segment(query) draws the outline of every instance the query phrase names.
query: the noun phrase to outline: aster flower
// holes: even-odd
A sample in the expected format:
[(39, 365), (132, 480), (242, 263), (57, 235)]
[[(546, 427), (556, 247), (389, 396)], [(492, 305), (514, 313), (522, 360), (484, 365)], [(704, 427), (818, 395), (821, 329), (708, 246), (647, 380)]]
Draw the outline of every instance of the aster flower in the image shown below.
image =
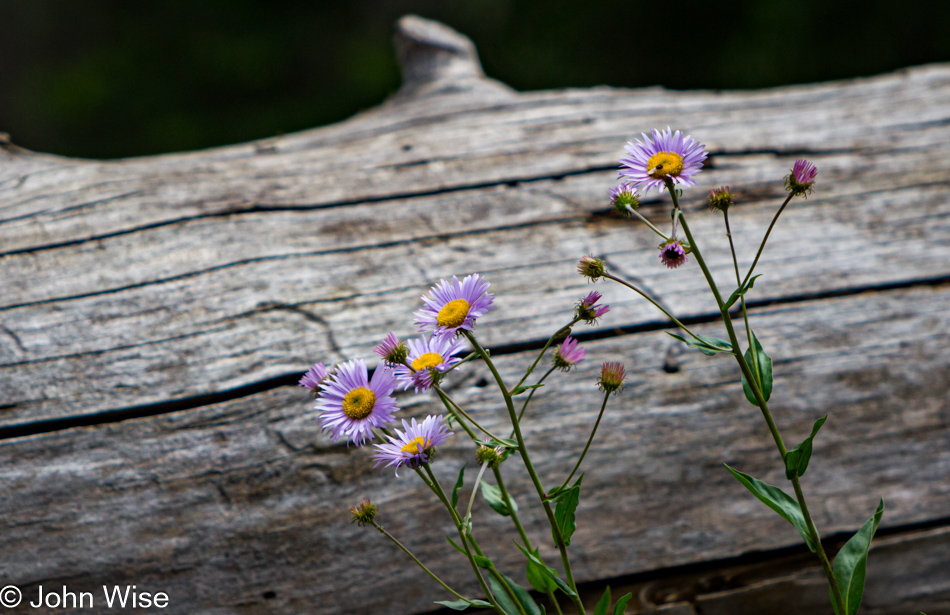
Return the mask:
[(698, 143), (690, 136), (685, 136), (679, 131), (673, 133), (669, 127), (663, 132), (653, 129), (651, 138), (641, 132), (643, 140), (630, 141), (624, 147), (628, 155), (619, 160), (622, 166), (619, 175), (633, 182), (646, 192), (655, 187), (660, 193), (664, 192), (666, 179), (683, 186), (695, 185), (694, 175), (701, 171), (703, 162), (706, 158), (705, 145)]
[(733, 196), (728, 185), (710, 191), (707, 202), (710, 209), (726, 212), (733, 202)]
[(672, 238), (659, 246), (660, 250), (659, 258), (669, 269), (674, 269), (684, 264), (687, 260), (687, 251), (683, 244), (682, 240)]
[(484, 445), (480, 445), (476, 451), (475, 455), (478, 465), (487, 464), (492, 470), (496, 468), (505, 460), (504, 449), (500, 448), (494, 448)]
[(607, 394), (623, 390), (623, 382), (625, 378), (625, 368), (623, 364), (619, 362), (603, 362), (601, 373), (598, 383), (600, 390)]
[(578, 341), (571, 337), (567, 337), (555, 351), (554, 362), (554, 366), (559, 369), (564, 371), (568, 371), (576, 364), (584, 360), (586, 353), (585, 349), (579, 345)]
[(328, 370), (323, 362), (318, 362), (305, 373), (299, 381), (298, 386), (308, 389), (315, 395), (317, 394), (321, 383), (328, 377)]
[(475, 320), (493, 309), (493, 295), (486, 292), (490, 285), (479, 274), (473, 274), (466, 277), (460, 283), (454, 275), (452, 281), (441, 280), (430, 291), (430, 296), (422, 296), (425, 306), (416, 315), (415, 324), (419, 325), (419, 332), (432, 331), (435, 337), (452, 337), (462, 330), (474, 331)]
[(610, 308), (608, 304), (596, 304), (601, 299), (602, 295), (596, 291), (592, 291), (585, 297), (578, 301), (576, 305), (576, 318), (584, 321), (592, 325), (596, 323), (596, 320), (608, 312)]
[(370, 525), (375, 525), (375, 520), (379, 509), (377, 505), (372, 504), (368, 498), (361, 499), (358, 505), (352, 506), (349, 508), (351, 514), (353, 523), (358, 523), (359, 526)]
[(372, 429), (386, 425), (393, 420), (392, 414), (398, 410), (395, 400), (391, 395), (397, 384), (392, 370), (383, 365), (377, 367), (370, 382), (366, 365), (362, 359), (346, 361), (337, 367), (334, 379), (327, 381), (323, 386), (316, 409), (321, 410), (320, 421), (322, 428), (331, 434), (331, 439), (336, 440), (344, 436), (357, 445), (361, 445), (372, 436)]
[(630, 216), (630, 209), (635, 210), (639, 208), (640, 202), (635, 186), (627, 182), (624, 182), (610, 190), (610, 200), (615, 209), (623, 216)]
[(385, 360), (389, 365), (396, 366), (404, 364), (406, 360), (408, 350), (405, 341), (401, 341), (393, 332), (389, 332), (386, 338), (374, 348), (374, 352)]
[(372, 455), (376, 462), (375, 467), (394, 467), (398, 477), (398, 468), (405, 466), (415, 469), (431, 461), (435, 452), (435, 448), (443, 443), (449, 436), (454, 435), (443, 422), (443, 417), (439, 415), (429, 415), (419, 424), (414, 417), (410, 423), (402, 421), (404, 432), (394, 428), (396, 437), (388, 437), (390, 443), (378, 444), (373, 445), (378, 450)]
[(810, 193), (818, 172), (817, 167), (809, 161), (805, 159), (799, 159), (795, 163), (791, 172), (785, 179), (785, 188), (794, 196), (802, 196), (806, 198), (808, 193)]
[(447, 337), (429, 337), (424, 335), (419, 339), (409, 340), (406, 359), (408, 365), (399, 365), (395, 367), (395, 372), (398, 383), (404, 390), (414, 386), (416, 393), (428, 390), (433, 384), (433, 371), (442, 373), (462, 361), (457, 355), (465, 350), (464, 344), (455, 338)]
[(579, 261), (577, 267), (577, 271), (582, 275), (589, 278), (590, 281), (595, 282), (606, 273), (606, 266), (603, 260), (590, 256), (584, 255)]

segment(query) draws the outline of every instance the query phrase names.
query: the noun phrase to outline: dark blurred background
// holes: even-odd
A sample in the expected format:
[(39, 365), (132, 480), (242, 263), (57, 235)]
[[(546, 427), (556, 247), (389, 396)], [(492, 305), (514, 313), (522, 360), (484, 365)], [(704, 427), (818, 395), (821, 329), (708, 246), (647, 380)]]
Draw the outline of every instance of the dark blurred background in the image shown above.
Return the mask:
[(757, 88), (869, 75), (929, 62), (950, 61), (950, 0), (900, 4), (892, 0), (743, 0), (732, 2), (648, 0), (566, 2), (550, 0), (344, 0), (329, 2), (295, 0), (0, 0), (0, 131), (9, 132), (16, 143), (30, 149), (72, 156), (109, 158), (202, 148), (270, 136), (338, 121), (379, 102), (397, 89), (400, 81), (391, 41), (394, 20), (410, 12), (445, 22), (475, 40), (486, 73), (520, 90), (607, 85), (633, 87), (659, 84), (671, 88)]

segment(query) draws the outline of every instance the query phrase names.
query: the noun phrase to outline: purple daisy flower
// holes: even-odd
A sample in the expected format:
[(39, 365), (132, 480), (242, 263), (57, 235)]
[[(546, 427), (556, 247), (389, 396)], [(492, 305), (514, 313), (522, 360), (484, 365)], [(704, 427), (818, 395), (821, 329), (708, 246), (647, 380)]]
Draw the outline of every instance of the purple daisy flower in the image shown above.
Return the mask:
[(621, 215), (630, 216), (630, 209), (635, 210), (639, 208), (640, 203), (636, 188), (634, 185), (627, 182), (624, 182), (611, 189), (609, 193), (611, 202), (614, 207)]
[(795, 163), (791, 172), (785, 179), (785, 186), (787, 190), (791, 192), (793, 196), (804, 196), (810, 193), (818, 172), (817, 167), (812, 163), (805, 159), (799, 159)]
[(661, 194), (665, 188), (665, 180), (669, 179), (675, 184), (689, 186), (697, 184), (692, 177), (700, 172), (707, 156), (704, 144), (697, 143), (691, 136), (685, 136), (679, 131), (673, 133), (669, 127), (663, 132), (653, 129), (651, 138), (641, 132), (643, 140), (630, 141), (624, 146), (628, 156), (620, 159), (622, 167), (619, 172), (620, 176), (630, 180), (646, 193), (655, 186)]
[(659, 258), (669, 269), (674, 269), (682, 265), (687, 262), (686, 251), (684, 247), (678, 239), (673, 238), (668, 241), (660, 245), (660, 253)]
[(444, 372), (462, 360), (456, 356), (465, 349), (464, 344), (455, 338), (447, 337), (429, 337), (424, 335), (419, 339), (408, 340), (408, 348), (407, 361), (410, 366), (400, 365), (395, 367), (395, 373), (398, 383), (404, 390), (414, 386), (417, 393), (427, 390), (432, 386), (432, 374), (430, 370)]
[(432, 331), (435, 337), (452, 337), (461, 329), (473, 331), (475, 320), (493, 309), (493, 295), (486, 292), (490, 285), (478, 273), (465, 277), (460, 283), (454, 275), (452, 281), (440, 280), (430, 291), (431, 296), (423, 296), (422, 300), (426, 305), (416, 315), (415, 324), (420, 325), (419, 332)]
[(454, 435), (443, 422), (443, 417), (439, 415), (429, 415), (419, 424), (414, 417), (410, 423), (402, 421), (404, 432), (394, 428), (396, 437), (388, 436), (390, 443), (378, 444), (373, 445), (378, 450), (372, 455), (376, 462), (374, 467), (394, 467), (398, 477), (398, 468), (405, 466), (415, 469), (431, 461), (434, 455), (436, 447), (441, 445), (449, 436)]
[(332, 441), (344, 436), (357, 445), (361, 445), (368, 439), (372, 438), (372, 428), (385, 426), (393, 420), (392, 414), (398, 410), (395, 399), (391, 395), (395, 388), (396, 383), (393, 371), (383, 365), (377, 367), (370, 382), (364, 359), (349, 360), (337, 366), (334, 379), (327, 381), (323, 386), (316, 409), (321, 410), (320, 421), (324, 431), (330, 432)]
[(559, 369), (564, 371), (568, 371), (576, 364), (584, 360), (586, 353), (585, 349), (579, 345), (578, 341), (572, 337), (568, 336), (555, 351), (554, 362), (554, 366)]
[(305, 388), (309, 390), (316, 395), (323, 380), (327, 378), (328, 374), (328, 370), (323, 362), (318, 362), (305, 373), (299, 381), (298, 386)]
[(602, 296), (599, 292), (593, 291), (580, 300), (576, 305), (576, 317), (592, 325), (596, 323), (596, 320), (608, 312), (610, 308), (607, 304), (597, 304)]
[(625, 377), (625, 368), (623, 364), (619, 362), (603, 362), (601, 373), (598, 383), (600, 390), (608, 394), (614, 392), (618, 392), (623, 390), (623, 384)]

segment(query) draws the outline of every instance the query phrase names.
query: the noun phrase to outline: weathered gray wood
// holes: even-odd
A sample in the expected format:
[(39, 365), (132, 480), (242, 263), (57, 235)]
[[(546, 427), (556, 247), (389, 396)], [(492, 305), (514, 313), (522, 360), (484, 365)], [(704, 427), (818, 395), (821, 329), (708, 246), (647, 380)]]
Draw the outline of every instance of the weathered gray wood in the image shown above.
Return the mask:
[[(452, 528), (409, 471), (397, 479), (373, 470), (368, 451), (329, 443), (318, 431), (302, 389), (282, 389), (192, 411), (6, 441), (0, 447), (0, 509), (6, 548), (0, 554), (0, 569), (26, 587), (68, 579), (70, 587), (85, 588), (112, 581), (169, 591), (179, 612), (394, 613), (426, 610), (443, 595), (377, 533), (349, 525), (346, 506), (367, 495), (382, 505), (381, 522), (454, 584), (474, 592), (468, 571), (447, 543), (432, 539)], [(667, 335), (657, 332), (622, 336), (588, 343), (589, 359), (540, 394), (528, 414), (526, 437), (546, 482), (564, 475), (599, 407), (594, 381), (601, 360), (624, 360), (630, 373), (627, 389), (610, 404), (600, 435), (585, 464), (584, 492), (573, 546), (575, 573), (586, 581), (798, 544), (798, 533), (753, 499), (721, 468), (722, 461), (781, 485), (780, 462), (757, 410), (744, 401), (732, 361), (679, 351)], [(778, 367), (772, 409), (790, 441), (805, 436), (815, 418), (828, 413), (830, 420), (815, 442), (815, 459), (803, 482), (824, 535), (856, 529), (883, 495), (888, 507), (882, 528), (942, 517), (950, 507), (946, 474), (950, 437), (947, 395), (950, 355), (950, 290), (943, 287), (884, 292), (761, 309), (753, 320)], [(449, 382), (454, 396), (493, 429), (504, 426), (504, 416), (491, 389), (475, 386), (487, 374), (481, 365), (470, 365)], [(475, 535), (502, 566), (516, 573), (520, 563), (507, 522), (478, 503)], [(523, 474), (507, 463), (510, 487), (521, 503), (526, 527), (548, 558), (554, 553)], [(453, 480), (461, 463), (472, 464), (470, 447), (458, 436), (443, 447), (436, 469), (445, 484)], [(498, 358), (502, 373), (510, 376), (526, 365), (534, 353), (520, 353)], [(402, 414), (417, 416), (434, 410), (431, 400), (408, 396)], [(872, 569), (871, 586), (884, 583), (889, 570)], [(698, 332), (720, 334), (718, 325), (703, 325)], [(662, 368), (672, 360), (680, 369), (671, 375)], [(929, 586), (914, 586), (925, 600)]]
[[(491, 342), (540, 339), (557, 326), (585, 283), (574, 274), (573, 261), (584, 252), (608, 253), (619, 271), (639, 279), (680, 316), (707, 314), (713, 309), (697, 269), (669, 274), (656, 259), (656, 237), (644, 228), (613, 217), (589, 217), (604, 208), (611, 170), (574, 177), (313, 210), (260, 212), (226, 217), (197, 218), (94, 241), (5, 256), (0, 274), (6, 293), (0, 307), (0, 364), (7, 407), (0, 420), (5, 425), (100, 412), (221, 391), (302, 370), (314, 359), (364, 355), (388, 328), (408, 334), (418, 298), (432, 280), (478, 269), (491, 275), (503, 311), (496, 312)], [(941, 142), (908, 149), (899, 144), (873, 155), (826, 154), (815, 157), (823, 171), (818, 195), (795, 204), (774, 235), (754, 298), (773, 299), (950, 275), (947, 168)], [(709, 183), (745, 184), (733, 228), (746, 262), (771, 219), (791, 157), (749, 154), (724, 157), (702, 177)], [(699, 211), (693, 222), (716, 273), (727, 285), (732, 270), (717, 215)], [(656, 320), (656, 313), (641, 301), (621, 297), (604, 326), (632, 325)], [(77, 218), (108, 227), (110, 214), (91, 207), (58, 222), (41, 223), (43, 233), (66, 233)], [(143, 210), (142, 202), (126, 199), (112, 203), (122, 212)], [(687, 207), (701, 210), (702, 191), (687, 193)], [(323, 173), (303, 163), (286, 172), (309, 176)], [(659, 224), (667, 214), (657, 203), (644, 208)], [(618, 134), (610, 147), (618, 149), (630, 132)], [(235, 181), (263, 181), (235, 171)], [(520, 160), (529, 167), (537, 152), (526, 152)], [(738, 121), (732, 127), (738, 139), (747, 128)], [(124, 174), (126, 166), (145, 162), (111, 163)], [(49, 194), (50, 207), (61, 201), (58, 194)], [(521, 317), (536, 316), (526, 326)]]
[[(479, 335), (490, 346), (541, 339), (565, 321), (576, 298), (590, 288), (573, 270), (581, 253), (607, 254), (614, 271), (641, 284), (679, 315), (706, 317), (715, 311), (694, 265), (671, 273), (658, 265), (655, 235), (603, 212), (622, 144), (643, 130), (668, 124), (685, 128), (710, 146), (710, 164), (683, 200), (714, 274), (727, 286), (733, 273), (717, 215), (703, 212), (703, 188), (725, 183), (742, 187), (731, 223), (746, 263), (783, 193), (780, 180), (796, 157), (806, 155), (821, 167), (816, 194), (793, 205), (774, 233), (751, 299), (774, 304), (754, 311), (754, 325), (778, 365), (774, 410), (790, 441), (806, 434), (816, 416), (830, 414), (804, 484), (824, 535), (855, 528), (885, 496), (885, 529), (945, 518), (948, 507), (950, 272), (950, 66), (929, 66), (871, 79), (753, 92), (678, 92), (600, 88), (519, 94), (483, 76), (470, 41), (435, 23), (410, 18), (401, 22), (397, 42), (407, 83), (390, 102), (335, 126), (203, 152), (109, 162), (74, 160), (24, 151), (0, 138), (0, 427), (44, 428), (35, 421), (78, 416), (102, 422), (111, 410), (187, 399), (302, 371), (311, 361), (364, 355), (389, 328), (408, 335), (419, 295), (437, 278), (479, 270), (491, 279), (499, 308), (479, 324)], [(330, 444), (319, 432), (300, 390), (281, 389), (183, 412), (3, 441), (0, 445), (0, 511), (7, 548), (0, 552), (0, 581), (20, 584), (28, 594), (40, 583), (89, 590), (105, 583), (130, 583), (172, 595), (173, 613), (393, 613), (426, 610), (443, 595), (376, 533), (349, 526), (345, 507), (368, 494), (384, 505), (383, 522), (456, 585), (475, 592), (466, 568), (431, 531), (451, 526), (409, 474), (398, 480), (373, 472), (366, 451)], [(683, 352), (663, 333), (637, 333), (589, 343), (590, 361), (539, 396), (527, 430), (543, 476), (553, 482), (582, 445), (598, 403), (592, 384), (600, 359), (624, 359), (632, 376), (627, 390), (613, 405), (590, 457), (574, 550), (578, 578), (592, 581), (797, 544), (797, 534), (744, 493), (718, 465), (724, 461), (778, 484), (783, 477), (767, 432), (740, 392), (732, 362)], [(930, 535), (909, 529), (872, 559), (868, 613), (897, 613), (895, 600), (939, 614), (948, 600), (938, 572), (949, 563), (944, 529)], [(810, 572), (786, 567), (714, 595), (704, 587), (659, 609), (671, 615), (749, 608), (763, 594), (815, 599)], [(452, 381), (452, 392), (495, 429), (505, 424), (479, 366), (469, 366)], [(596, 331), (661, 322), (655, 310), (619, 288), (600, 284), (613, 308)], [(482, 516), (478, 537), (513, 572), (521, 565), (503, 519)], [(530, 533), (553, 560), (543, 520), (527, 507), (529, 486), (517, 472), (509, 476)], [(471, 454), (459, 437), (443, 448), (437, 469), (447, 483)], [(528, 352), (498, 358), (506, 377), (531, 360)], [(668, 218), (666, 206), (650, 199), (642, 211), (660, 224)], [(432, 411), (426, 399), (404, 397), (406, 416)], [(696, 330), (722, 335), (714, 324)]]

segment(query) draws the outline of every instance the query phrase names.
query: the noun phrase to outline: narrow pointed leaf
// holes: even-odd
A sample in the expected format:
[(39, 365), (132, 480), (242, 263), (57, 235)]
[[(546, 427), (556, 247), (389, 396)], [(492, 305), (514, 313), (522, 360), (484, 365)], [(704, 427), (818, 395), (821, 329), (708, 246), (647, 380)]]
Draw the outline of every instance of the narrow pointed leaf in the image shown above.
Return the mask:
[(761, 277), (761, 274), (751, 277), (746, 286), (742, 286), (738, 288), (733, 292), (725, 303), (724, 307), (728, 309), (737, 302), (740, 296), (744, 296), (754, 285), (755, 280), (759, 277)]
[(524, 392), (532, 389), (536, 389), (544, 386), (544, 384), (529, 385), (528, 386), (524, 385), (516, 387), (510, 394), (512, 396), (516, 396)]
[[(559, 530), (564, 541), (565, 545), (570, 545), (571, 537), (576, 529), (575, 511), (579, 501), (579, 495), (580, 487), (583, 477), (583, 473), (572, 486), (557, 493), (557, 501), (555, 509), (555, 518)], [(555, 543), (557, 543), (556, 536)]]
[(459, 492), (462, 487), (464, 483), (464, 478), (465, 466), (463, 465), (460, 470), (458, 477), (452, 492), (452, 497), (451, 499), (453, 508), (456, 508), (458, 503), (459, 497)]
[(479, 567), (489, 571), (494, 569), (494, 565), (491, 559), (473, 552), (472, 556), (475, 562)]
[(724, 352), (732, 352), (732, 346), (728, 341), (713, 337), (696, 334), (696, 339), (689, 339), (677, 334), (666, 332), (672, 337), (686, 344), (688, 347), (697, 349), (704, 354), (711, 356)]
[[(752, 332), (752, 342), (755, 347), (758, 364), (758, 373), (753, 360), (751, 346), (744, 355), (744, 359), (750, 370), (757, 379), (761, 378), (760, 387), (765, 401), (769, 401), (773, 386), (772, 360), (764, 351), (754, 332)], [(751, 388), (743, 373), (742, 378), (743, 389), (746, 396), (750, 403), (757, 406), (758, 404)]]
[(817, 547), (812, 540), (798, 502), (779, 488), (760, 481), (749, 475), (739, 472), (724, 464), (733, 476), (742, 484), (758, 499), (798, 529), (807, 546), (813, 553)]
[(814, 425), (810, 436), (792, 450), (788, 451), (785, 458), (786, 466), (786, 477), (790, 480), (797, 475), (800, 477), (804, 475), (809, 463), (813, 448), (813, 440), (819, 430), (826, 420), (828, 416), (824, 416), (817, 420)]
[(491, 604), (484, 601), (475, 599), (470, 601), (461, 599), (456, 601), (436, 601), (435, 604), (439, 604), (441, 605), (457, 611), (463, 611), (472, 606), (483, 608), (491, 608)]
[(626, 606), (628, 602), (632, 599), (632, 593), (628, 593), (620, 598), (618, 600), (613, 611), (613, 615), (625, 615)]
[(594, 615), (607, 615), (607, 611), (610, 605), (611, 593), (608, 585), (604, 593), (601, 598), (596, 605), (594, 611)]
[[(547, 566), (541, 561), (538, 549), (535, 549), (533, 553), (529, 551), (518, 543), (515, 543), (517, 548), (529, 559), (529, 571), (531, 568), (530, 564), (534, 564), (534, 567), (537, 572), (546, 576), (553, 585), (550, 589), (559, 588), (566, 594), (572, 598), (577, 594), (572, 590), (568, 584), (559, 577), (557, 571)], [(545, 592), (549, 590), (540, 588), (532, 582), (532, 586), (539, 591)], [(531, 580), (529, 575), (529, 581)]]
[(869, 546), (884, 512), (884, 503), (882, 499), (874, 515), (866, 521), (858, 531), (842, 548), (835, 557), (833, 567), (834, 575), (838, 582), (845, 604), (846, 615), (856, 615), (861, 604), (864, 589)]
[(468, 556), (464, 549), (463, 549), (453, 541), (451, 537), (447, 536), (446, 537), (447, 541), (458, 551), (467, 557)]
[[(481, 482), (481, 490), (483, 497), (492, 509), (504, 516), (510, 516), (511, 511), (509, 511), (507, 503), (503, 497), (499, 488), (485, 482)], [(510, 501), (514, 512), (518, 512), (518, 506), (514, 499), (510, 497)]]

